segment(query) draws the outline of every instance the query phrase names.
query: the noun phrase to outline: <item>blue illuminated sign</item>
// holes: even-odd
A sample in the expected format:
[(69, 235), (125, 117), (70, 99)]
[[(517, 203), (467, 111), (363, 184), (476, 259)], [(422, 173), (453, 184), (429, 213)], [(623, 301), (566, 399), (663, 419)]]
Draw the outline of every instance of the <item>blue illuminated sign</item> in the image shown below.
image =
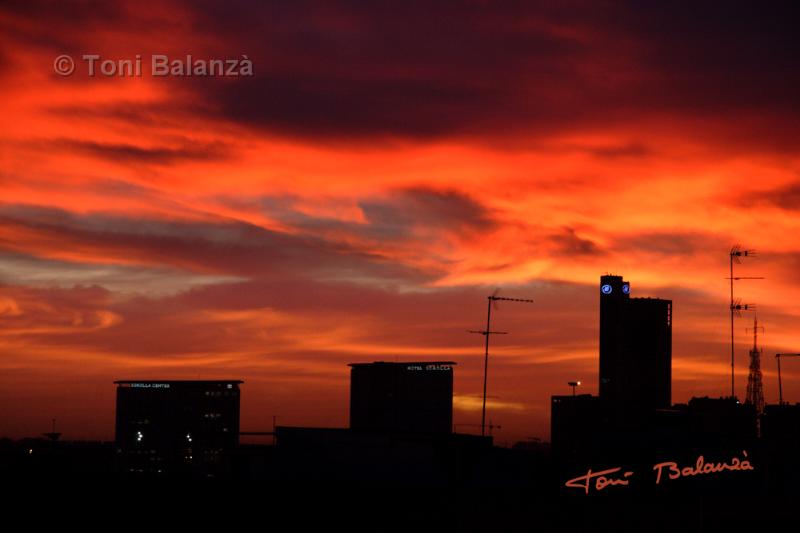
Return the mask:
[(627, 295), (628, 294), (630, 293), (630, 285), (628, 284), (623, 284), (622, 287), (622, 292)]
[(612, 286), (609, 284), (605, 284), (601, 286), (601, 292), (604, 294), (611, 294), (613, 289), (612, 290)]

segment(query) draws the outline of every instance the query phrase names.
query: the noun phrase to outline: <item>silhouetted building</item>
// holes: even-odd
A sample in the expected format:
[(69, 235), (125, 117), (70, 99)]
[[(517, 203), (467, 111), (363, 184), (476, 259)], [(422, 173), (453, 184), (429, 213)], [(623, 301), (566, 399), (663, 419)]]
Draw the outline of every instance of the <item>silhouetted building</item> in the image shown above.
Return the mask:
[(122, 472), (173, 475), (219, 476), (230, 473), (230, 458), (238, 443), (240, 407), (239, 381), (117, 381), (116, 424), (116, 442), (121, 458)]
[(765, 466), (768, 476), (768, 490), (771, 495), (783, 497), (790, 495), (796, 496), (800, 491), (797, 480), (800, 475), (800, 417), (800, 404), (789, 404), (785, 403), (766, 405), (761, 421), (761, 434), (763, 442)]
[(14, 441), (0, 437), (0, 479), (7, 483), (17, 480), (25, 482), (50, 482), (55, 481), (68, 483), (78, 480), (83, 481), (107, 481), (114, 478), (115, 470), (116, 451), (113, 443), (96, 441), (72, 441), (56, 440), (48, 438), (28, 438)]
[(553, 452), (562, 460), (573, 459), (585, 456), (588, 450), (596, 445), (596, 439), (601, 432), (608, 429), (598, 397), (587, 394), (582, 395), (556, 396), (551, 396), (551, 443)]
[(299, 481), (307, 483), (341, 485), (361, 484), (374, 487), (422, 486), (443, 488), (455, 484), (469, 484), (481, 475), (477, 469), (493, 454), (492, 437), (463, 434), (362, 431), (343, 428), (279, 427), (275, 428), (276, 438), (276, 461), (272, 476), (280, 483)]
[(788, 445), (795, 450), (800, 449), (800, 404), (789, 404), (785, 403), (780, 405), (776, 404), (770, 404), (765, 407), (764, 414), (762, 421), (762, 434), (765, 440), (780, 442)]
[(757, 437), (757, 413), (754, 405), (743, 404), (735, 398), (723, 398), (693, 397), (688, 403), (689, 426), (687, 430), (696, 441), (704, 441), (713, 445), (729, 445), (734, 448), (738, 448), (751, 445)]
[(452, 429), (453, 383), (453, 362), (375, 362), (350, 364), (351, 370), (350, 429), (358, 430), (421, 433), (450, 433)]
[(671, 351), (672, 329), (672, 302), (668, 300), (630, 297), (630, 284), (618, 276), (607, 275), (600, 278), (600, 397), (609, 410), (620, 418), (634, 413), (669, 407), (671, 403)]

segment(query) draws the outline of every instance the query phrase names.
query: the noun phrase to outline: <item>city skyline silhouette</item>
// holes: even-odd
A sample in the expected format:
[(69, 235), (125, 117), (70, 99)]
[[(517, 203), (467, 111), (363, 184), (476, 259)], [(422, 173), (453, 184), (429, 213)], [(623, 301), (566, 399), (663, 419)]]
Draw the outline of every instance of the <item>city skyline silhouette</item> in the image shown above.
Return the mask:
[[(589, 375), (587, 381), (601, 384), (594, 396), (605, 401), (623, 416), (629, 416), (631, 408), (648, 410), (667, 409), (671, 407), (670, 394), (672, 387), (672, 332), (673, 310), (672, 301), (648, 297), (632, 297), (635, 293), (629, 281), (624, 281), (622, 276), (607, 274), (600, 277), (599, 290), (599, 345), (596, 360), (599, 370), (596, 377)], [(387, 369), (442, 367), (450, 369), (446, 394), (451, 400), (447, 410), (452, 413), (455, 399), (460, 394), (453, 386), (452, 368), (459, 363), (452, 361), (401, 361), (396, 357), (394, 362), (377, 359), (370, 362), (349, 363), (352, 372), (366, 373), (371, 368), (379, 369), (383, 364)], [(177, 380), (163, 377), (159, 379), (116, 380), (114, 383), (126, 390), (132, 386), (142, 388), (159, 387), (170, 388), (165, 383), (237, 383), (244, 383), (230, 380)], [(358, 418), (365, 427), (371, 427), (366, 413), (377, 408), (382, 400), (370, 397), (363, 385), (357, 390), (364, 390), (358, 403)], [(410, 396), (405, 401), (416, 402), (420, 409), (431, 409), (433, 405), (426, 407), (425, 392), (413, 384), (406, 394), (420, 395), (416, 401)], [(354, 402), (353, 376), (348, 376), (350, 384), (348, 416), (352, 428)], [(451, 414), (439, 427), (454, 428), (458, 425), (475, 427), (481, 424), (454, 423)], [(568, 382), (574, 397), (578, 386), (583, 386), (587, 378), (583, 381)], [(388, 383), (396, 379), (389, 373), (380, 381)], [(52, 418), (53, 432), (41, 434), (62, 436), (55, 432), (56, 419)], [(581, 396), (592, 396), (593, 391), (581, 388)], [(736, 396), (732, 398), (738, 403), (745, 401)], [(242, 430), (243, 434), (260, 433)], [(779, 353), (776, 357), (795, 354)], [(658, 329), (665, 330), (663, 339)], [(119, 411), (115, 409), (118, 423)], [(732, 397), (721, 395), (719, 399)], [(698, 396), (709, 397), (701, 392)], [(794, 402), (783, 400), (787, 405)], [(497, 386), (502, 392), (502, 383)], [(273, 427), (276, 418), (273, 414)]]
[[(522, 353), (552, 351), (554, 347), (544, 346), (520, 347), (520, 339), (530, 338), (531, 323), (547, 321), (546, 310), (551, 303), (546, 295), (527, 293), (541, 299), (543, 311), (538, 310), (535, 304), (527, 309), (506, 308), (494, 318), (503, 328), (513, 330), (513, 334), (491, 346), (491, 365), (500, 365), (499, 377), (492, 368), (487, 409), (495, 426), (514, 428), (515, 420), (524, 417), (524, 410), (506, 400), (508, 385), (515, 382), (502, 372), (505, 357)], [(378, 350), (374, 356), (366, 355), (361, 358), (343, 356), (339, 361), (329, 360), (340, 368), (331, 372), (330, 379), (341, 383), (333, 403), (326, 406), (330, 411), (335, 410), (337, 415), (322, 419), (292, 415), (292, 410), (282, 412), (278, 406), (270, 406), (243, 418), (246, 427), (256, 430), (271, 426), (272, 416), (278, 416), (287, 424), (313, 426), (347, 426), (349, 375), (343, 365), (347, 362), (369, 362), (382, 360), (409, 361), (420, 355), (431, 362), (440, 358), (428, 354), (443, 353), (432, 346), (429, 352), (423, 347), (409, 356), (389, 355), (383, 358)], [(471, 347), (446, 352), (463, 367), (457, 374), (454, 389), (454, 424), (473, 429), (464, 432), (480, 432), (480, 389), (482, 374), (482, 347), (473, 342)], [(549, 404), (549, 396), (563, 394), (570, 390), (568, 383), (575, 379), (580, 379), (579, 393), (599, 394), (599, 344), (593, 356), (588, 356), (589, 364), (575, 366), (568, 358), (563, 361), (556, 360), (544, 366), (553, 366), (552, 380), (545, 385), (548, 394), (542, 401)], [(53, 415), (43, 412), (39, 415), (49, 423), (53, 417), (60, 420), (59, 430), (66, 430), (66, 438), (76, 439), (113, 440), (113, 409), (109, 405), (94, 407), (112, 414), (111, 424), (93, 433), (81, 433), (80, 426), (84, 421), (72, 414), (59, 417), (63, 412), (52, 408)], [(251, 376), (242, 372), (235, 375), (213, 370), (202, 377), (197, 373), (188, 374), (153, 371), (142, 373), (105, 376), (103, 391), (93, 390), (94, 394), (113, 398), (109, 393), (109, 379), (127, 378), (165, 380), (174, 379), (225, 379), (242, 378), (251, 383)], [(548, 416), (535, 423), (511, 432), (495, 431), (495, 441), (506, 446), (530, 439), (549, 440), (550, 421)], [(725, 397), (724, 375), (720, 372), (718, 388), (693, 387), (688, 394), (672, 383), (673, 403), (685, 403), (693, 396)], [(777, 363), (770, 350), (763, 357), (765, 397), (768, 403), (778, 403), (777, 370), (769, 368)], [(743, 401), (747, 382), (748, 353), (751, 348), (743, 334), (737, 347), (740, 352), (736, 396)], [(791, 366), (784, 370), (784, 397), (791, 402), (794, 387)], [(724, 331), (720, 331), (717, 340), (721, 348), (718, 363), (720, 370), (726, 365)], [(38, 435), (48, 428), (30, 428), (27, 433), (9, 434), (3, 436), (17, 438)], [(540, 379), (535, 365), (523, 377), (532, 383)], [(313, 395), (304, 398), (295, 395), (298, 404), (307, 403), (313, 408)], [(253, 399), (244, 403), (243, 413), (253, 412)], [(262, 393), (257, 384), (249, 388), (256, 399)], [(640, 296), (646, 291), (634, 283), (633, 296)], [(596, 311), (592, 322), (596, 323), (595, 339), (600, 328)], [(478, 313), (481, 305), (477, 295), (472, 305)], [(452, 328), (462, 333), (469, 322)], [(584, 292), (599, 294), (595, 285), (594, 291), (585, 287)], [(470, 380), (464, 380), (460, 373), (472, 374)], [(672, 354), (679, 361), (684, 358), (680, 352)], [(594, 304), (599, 305), (602, 298), (596, 296)], [(746, 321), (737, 320), (744, 330)], [(690, 307), (686, 314), (694, 314)], [(727, 310), (723, 309), (717, 313), (721, 315)], [(675, 335), (681, 337), (680, 328)]]

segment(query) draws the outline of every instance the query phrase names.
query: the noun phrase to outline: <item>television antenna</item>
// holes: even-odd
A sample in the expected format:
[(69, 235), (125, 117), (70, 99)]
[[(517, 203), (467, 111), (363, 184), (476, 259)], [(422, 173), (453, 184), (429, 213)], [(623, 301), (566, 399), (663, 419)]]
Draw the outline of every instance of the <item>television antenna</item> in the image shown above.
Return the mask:
[(493, 307), (497, 310), (497, 301), (507, 301), (523, 303), (535, 303), (530, 299), (524, 299), (504, 297), (499, 296), (499, 289), (496, 289), (493, 294), (487, 297), (487, 317), (486, 328), (483, 330), (468, 330), (469, 333), (482, 334), (485, 338), (484, 378), (483, 387), (482, 416), (481, 421), (481, 436), (485, 436), (486, 404), (488, 369), (489, 343), (491, 335), (502, 334), (507, 334), (507, 332), (495, 331), (491, 331), (491, 312)]
[(742, 305), (740, 300), (734, 300), (734, 281), (745, 280), (763, 280), (763, 277), (734, 276), (734, 263), (741, 264), (743, 257), (755, 257), (757, 254), (755, 249), (742, 249), (741, 245), (737, 244), (731, 248), (729, 253), (730, 259), (730, 276), (726, 279), (730, 280), (730, 307), (731, 361), (731, 398), (735, 397), (734, 369), (735, 353), (734, 320), (734, 316), (741, 316), (741, 311), (753, 309), (754, 306), (747, 304)]

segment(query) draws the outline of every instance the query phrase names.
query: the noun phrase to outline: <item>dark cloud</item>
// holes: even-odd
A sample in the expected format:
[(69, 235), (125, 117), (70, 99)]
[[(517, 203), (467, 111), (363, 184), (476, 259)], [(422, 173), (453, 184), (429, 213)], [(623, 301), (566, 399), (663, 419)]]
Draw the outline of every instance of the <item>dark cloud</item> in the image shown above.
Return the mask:
[(54, 148), (83, 154), (120, 163), (149, 164), (159, 164), (166, 165), (189, 160), (205, 161), (227, 159), (230, 155), (230, 148), (220, 143), (207, 143), (185, 142), (183, 146), (177, 148), (167, 147), (144, 147), (128, 144), (120, 144), (102, 143), (69, 139), (58, 139), (48, 143)]
[(795, 7), (793, 1), (772, 2), (769, 6), (753, 2), (728, 2), (721, 10), (718, 2), (666, 3), (630, 4), (617, 29), (635, 31), (635, 35), (645, 37), (643, 57), (667, 83), (655, 97), (666, 99), (668, 91), (674, 101), (702, 113), (710, 108), (721, 110), (739, 110), (788, 108), (797, 111), (798, 105), (795, 95), (800, 78), (795, 64), (800, 42), (796, 37), (792, 14)]
[(66, 24), (78, 24), (90, 19), (105, 20), (112, 22), (118, 22), (123, 16), (125, 9), (119, 5), (99, 0), (75, 0), (67, 4), (54, 0), (29, 1), (25, 0), (8, 0), (3, 2), (3, 9), (8, 15), (32, 18), (47, 19), (51, 18), (57, 21), (62, 21)]
[(580, 237), (574, 228), (565, 227), (562, 232), (552, 235), (547, 238), (548, 242), (552, 245), (551, 253), (558, 255), (575, 256), (593, 256), (602, 254), (603, 251), (594, 241)]
[(15, 250), (28, 247), (34, 251), (41, 245), (56, 253), (69, 251), (71, 255), (84, 255), (89, 262), (117, 261), (138, 262), (144, 265), (162, 265), (193, 272), (259, 278), (277, 278), (303, 276), (391, 283), (420, 282), (431, 278), (433, 273), (420, 271), (389, 260), (356, 245), (329, 240), (311, 233), (288, 234), (276, 232), (245, 223), (222, 220), (215, 222), (187, 222), (129, 218), (99, 214), (79, 215), (56, 209), (14, 205), (0, 208), (0, 224), (13, 231), (23, 231), (26, 236), (25, 243), (0, 240), (0, 248)]
[(628, 157), (635, 158), (653, 155), (653, 150), (649, 147), (640, 143), (632, 143), (622, 145), (603, 147), (584, 148), (587, 151), (598, 158), (610, 159)]
[(119, 257), (99, 258), (85, 262), (80, 262), (39, 257), (19, 252), (5, 252), (0, 249), (0, 283), (6, 282), (15, 286), (60, 287), (91, 285), (125, 294), (168, 294), (184, 291), (196, 285), (219, 284), (241, 281), (243, 278), (236, 276), (205, 274), (156, 265), (135, 265), (119, 264)]
[(749, 193), (740, 199), (741, 206), (758, 208), (765, 205), (779, 208), (791, 211), (796, 211), (800, 210), (800, 181), (798, 181), (773, 190), (759, 193)]
[(136, 197), (150, 197), (155, 198), (158, 194), (158, 190), (153, 188), (138, 184), (116, 179), (106, 179), (104, 180), (98, 180), (90, 184), (86, 184), (85, 187), (98, 193), (112, 197), (125, 197), (129, 198)]
[[(236, 84), (193, 84), (198, 93), (223, 117), (292, 135), (370, 140), (376, 136), (425, 137), (463, 135), (487, 138), (620, 125), (639, 115), (671, 114), (675, 117), (729, 123), (732, 113), (739, 113), (742, 129), (723, 128), (717, 133), (731, 140), (761, 140), (787, 149), (786, 134), (797, 130), (799, 76), (795, 64), (798, 48), (790, 2), (776, 2), (764, 7), (751, 3), (726, 4), (722, 10), (717, 2), (652, 4), (632, 3), (499, 4), (391, 3), (391, 7), (346, 3), (334, 8), (323, 2), (299, 2), (291, 6), (270, 4), (254, 10), (250, 4), (226, 5), (225, 14), (209, 3), (196, 10), (200, 27), (226, 35), (259, 62), (259, 77)], [(640, 155), (642, 146), (634, 146), (600, 155)]]
[(259, 65), (257, 77), (234, 84), (193, 84), (209, 105), (224, 117), (291, 135), (349, 139), (388, 136), (411, 137), (437, 137), (455, 134), (496, 134), (502, 129), (540, 129), (577, 116), (576, 112), (554, 106), (548, 89), (560, 84), (561, 98), (569, 98), (581, 77), (566, 65), (580, 58), (581, 44), (526, 25), (516, 17), (535, 17), (521, 9), (489, 8), (473, 5), (450, 8), (444, 5), (393, 4), (391, 8), (346, 4), (333, 9), (324, 3), (304, 2), (291, 7), (270, 5), (258, 9), (226, 10), (221, 27), (214, 8), (206, 12), (198, 10), (199, 19), (206, 22), (211, 31), (236, 33), (232, 39)]
[(397, 194), (386, 200), (364, 200), (359, 204), (373, 232), (377, 235), (392, 238), (409, 237), (415, 227), (437, 231), (453, 232), (461, 235), (486, 231), (496, 226), (491, 214), (484, 206), (463, 193), (452, 190), (439, 191), (420, 187), (398, 191)]
[[(66, 8), (51, 2), (19, 2), (3, 5), (10, 18), (6, 34), (9, 46), (37, 46), (61, 53), (102, 52), (92, 38), (101, 26), (139, 37), (153, 49), (127, 50), (131, 53), (192, 53), (197, 57), (250, 57), (257, 75), (233, 80), (174, 78), (159, 81), (176, 89), (174, 101), (164, 111), (171, 116), (202, 112), (207, 118), (238, 123), (283, 135), (337, 142), (377, 143), (392, 138), (474, 138), (486, 143), (531, 142), (548, 134), (646, 125), (648, 120), (669, 120), (671, 127), (725, 147), (750, 145), (785, 151), (796, 150), (800, 131), (800, 73), (795, 65), (800, 46), (795, 30), (794, 3), (786, 1), (762, 5), (751, 2), (680, 2), (658, 3), (626, 2), (503, 3), (391, 2), (374, 4), (314, 1), (253, 3), (242, 0), (229, 2), (169, 2), (155, 15), (134, 3), (114, 7), (88, 2)], [(644, 154), (643, 142), (596, 152), (599, 157), (639, 156)], [(178, 50), (172, 39), (164, 50), (158, 36), (179, 34), (186, 49)], [(85, 83), (85, 77), (71, 77), (63, 83)], [(169, 120), (152, 114), (139, 120)]]
[(667, 256), (694, 255), (700, 253), (719, 253), (725, 255), (730, 245), (723, 236), (699, 232), (643, 232), (635, 234), (630, 234), (620, 237), (620, 241), (625, 248), (639, 250), (649, 253)]
[(178, 127), (183, 126), (189, 121), (195, 118), (194, 112), (203, 110), (196, 109), (188, 102), (162, 102), (116, 101), (109, 103), (97, 103), (90, 105), (72, 103), (51, 104), (45, 103), (44, 110), (56, 117), (84, 121), (112, 122), (121, 126), (129, 127), (132, 125), (138, 127), (156, 126), (161, 127)]
[(126, 16), (125, 4), (95, 0), (80, 0), (68, 3), (49, 0), (28, 1), (22, 0), (5, 0), (0, 8), (4, 16), (0, 18), (0, 26), (3, 30), (3, 38), (18, 44), (68, 53), (81, 53), (81, 45), (74, 40), (77, 35), (83, 41), (90, 39), (92, 29), (96, 29), (102, 24), (119, 28), (124, 27), (131, 18)]
[[(318, 233), (342, 232), (372, 241), (387, 244), (412, 240), (423, 234), (454, 235), (464, 237), (490, 231), (498, 226), (492, 212), (475, 199), (459, 191), (448, 189), (440, 190), (423, 187), (392, 190), (388, 195), (360, 200), (357, 205), (363, 213), (366, 223), (349, 222), (322, 216), (313, 216), (295, 209), (293, 205), (297, 198), (289, 197), (268, 197), (261, 200), (262, 207), (268, 215), (295, 228)], [(235, 207), (238, 202), (234, 199), (224, 199)]]

